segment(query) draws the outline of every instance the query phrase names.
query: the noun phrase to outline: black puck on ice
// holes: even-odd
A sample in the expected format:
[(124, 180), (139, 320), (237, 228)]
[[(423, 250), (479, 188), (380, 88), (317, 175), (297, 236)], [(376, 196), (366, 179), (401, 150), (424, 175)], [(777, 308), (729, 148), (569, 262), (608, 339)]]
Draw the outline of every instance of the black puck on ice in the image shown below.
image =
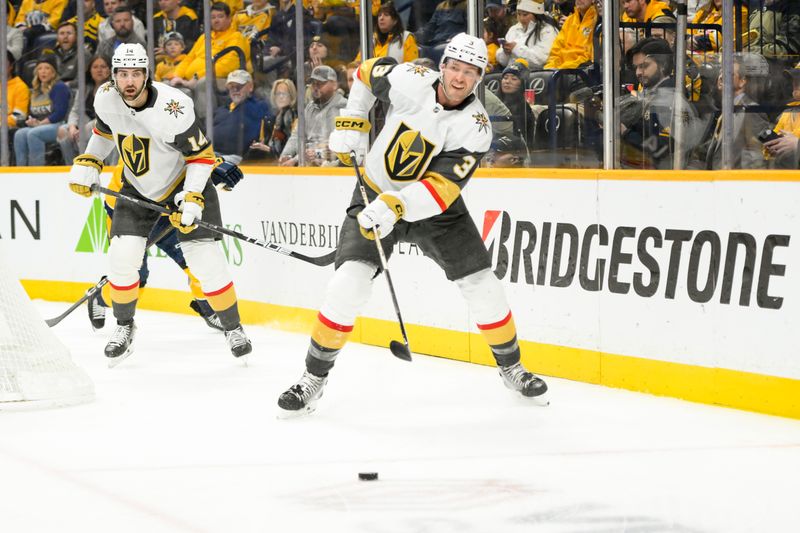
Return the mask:
[(376, 472), (360, 472), (358, 475), (359, 480), (366, 481), (370, 481), (377, 480), (378, 478), (378, 473)]

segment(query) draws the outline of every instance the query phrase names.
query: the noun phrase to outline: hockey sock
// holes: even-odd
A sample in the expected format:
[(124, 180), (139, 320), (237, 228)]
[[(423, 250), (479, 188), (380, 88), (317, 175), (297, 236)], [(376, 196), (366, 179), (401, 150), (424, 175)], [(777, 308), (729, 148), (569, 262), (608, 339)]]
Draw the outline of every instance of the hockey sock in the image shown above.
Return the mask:
[(231, 282), (219, 290), (206, 293), (203, 294), (211, 307), (217, 315), (224, 329), (228, 331), (234, 329), (240, 325), (240, 319), (236, 294), (232, 280)]
[(187, 274), (189, 282), (189, 286), (194, 299), (199, 300), (204, 300), (205, 298), (199, 281), (192, 273), (188, 267), (184, 267), (183, 270)]
[(309, 372), (318, 376), (325, 376), (334, 365), (336, 357), (347, 341), (359, 312), (370, 296), (373, 279), (378, 267), (368, 263), (356, 261), (347, 261), (337, 269), (327, 287), (325, 298), (313, 329), (306, 359), (306, 367)]
[(491, 349), (496, 361), (499, 366), (506, 366), (517, 363), (520, 358), (520, 349), (517, 341), (515, 324), (505, 297), (505, 293), (501, 284), (491, 269), (486, 269), (460, 279), (456, 283), (468, 304), (469, 309), (477, 324), (478, 328)]
[(125, 286), (119, 286), (109, 282), (110, 290), (110, 298), (112, 302), (113, 312), (118, 323), (126, 321), (132, 320), (135, 313), (136, 305), (138, 300), (139, 286), (139, 282), (137, 281), (131, 285)]
[(320, 311), (312, 333), (306, 359), (306, 367), (309, 372), (317, 376), (325, 377), (334, 365), (336, 357), (343, 347), (353, 329), (353, 325), (347, 325), (339, 324), (327, 318)]
[(492, 351), (498, 366), (507, 366), (515, 364), (520, 361), (520, 351), (517, 339), (515, 324), (510, 310), (505, 318), (497, 322), (488, 324), (482, 324), (478, 323), (477, 326)]

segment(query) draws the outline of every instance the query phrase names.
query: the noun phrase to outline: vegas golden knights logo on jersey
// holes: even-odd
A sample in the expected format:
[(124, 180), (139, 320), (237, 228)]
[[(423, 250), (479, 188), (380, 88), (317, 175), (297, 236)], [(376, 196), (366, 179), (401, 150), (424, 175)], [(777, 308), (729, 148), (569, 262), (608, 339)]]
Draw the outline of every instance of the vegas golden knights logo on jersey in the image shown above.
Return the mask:
[(419, 131), (413, 130), (403, 122), (401, 122), (384, 155), (385, 168), (390, 178), (396, 181), (412, 181), (419, 178), (422, 170), (426, 168), (429, 160), (432, 156), (435, 145), (430, 141), (421, 135)]
[(150, 139), (145, 137), (139, 137), (134, 134), (126, 136), (118, 134), (117, 141), (119, 152), (124, 164), (135, 177), (140, 177), (149, 171), (150, 165)]

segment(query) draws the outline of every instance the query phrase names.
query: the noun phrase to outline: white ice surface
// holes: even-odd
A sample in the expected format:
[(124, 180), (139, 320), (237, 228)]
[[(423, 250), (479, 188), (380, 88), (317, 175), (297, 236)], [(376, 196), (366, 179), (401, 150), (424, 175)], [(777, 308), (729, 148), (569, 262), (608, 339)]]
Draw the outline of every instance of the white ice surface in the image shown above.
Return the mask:
[[(628, 532), (800, 532), (800, 422), (549, 378), (551, 407), (534, 407), (504, 389), (495, 369), (418, 355), (411, 364), (394, 359), (387, 349), (352, 344), (342, 353), (316, 413), (304, 419), (276, 420), (276, 398), (302, 373), (307, 337), (251, 326), (246, 328), (255, 346), (247, 368), (228, 353), (223, 337), (194, 317), (140, 311), (136, 353), (115, 369), (108, 369), (102, 351), (111, 327), (92, 333), (83, 307), (53, 329), (95, 381), (97, 398), (92, 404), (52, 410), (0, 413), (0, 533), (53, 532), (242, 532), (397, 533)], [(66, 304), (35, 302), (45, 318), (59, 314)], [(379, 471), (378, 482), (357, 481), (358, 472)]]

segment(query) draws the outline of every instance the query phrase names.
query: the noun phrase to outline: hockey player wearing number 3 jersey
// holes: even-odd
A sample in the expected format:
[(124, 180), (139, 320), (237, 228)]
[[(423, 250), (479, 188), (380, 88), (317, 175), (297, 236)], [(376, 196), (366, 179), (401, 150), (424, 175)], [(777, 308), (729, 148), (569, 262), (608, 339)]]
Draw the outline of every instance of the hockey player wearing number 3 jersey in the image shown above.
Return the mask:
[[(217, 243), (219, 235), (197, 225), (195, 221), (201, 219), (222, 226), (217, 192), (209, 178), (214, 165), (213, 149), (195, 116), (193, 101), (180, 91), (167, 85), (151, 81), (149, 62), (145, 49), (140, 44), (124, 43), (115, 50), (112, 60), (112, 81), (100, 87), (95, 97), (96, 124), (85, 153), (76, 158), (69, 174), (69, 188), (81, 196), (92, 196), (91, 186), (98, 183), (103, 160), (116, 147), (125, 168), (122, 193), (169, 207), (177, 206), (178, 210), (170, 216), (170, 221), (179, 231), (179, 241), (187, 264), (200, 282), (208, 301), (222, 324), (230, 350), (236, 358), (245, 355), (253, 349), (241, 325), (236, 295), (224, 255)], [(110, 231), (109, 268), (108, 274), (113, 311), (118, 324), (104, 351), (113, 367), (132, 353), (136, 328), (134, 317), (139, 287), (139, 268), (145, 251), (146, 239), (159, 217), (159, 213), (122, 200), (117, 203)]]
[[(351, 164), (349, 152), (354, 151), (361, 158), (365, 152), (364, 173), (370, 204), (364, 206), (357, 186), (343, 224), (336, 257), (336, 271), (329, 285), (312, 334), (303, 377), (280, 396), (278, 406), (288, 415), (312, 412), (337, 357), (352, 330), (357, 315), (370, 296), (373, 280), (381, 267), (372, 232), (378, 231), (387, 258), (396, 242), (413, 242), (443, 269), (448, 279), (457, 284), (481, 333), (490, 346), (505, 385), (540, 404), (546, 404), (546, 383), (522, 367), (514, 322), (502, 286), (492, 270), (490, 256), (460, 194), (491, 145), (492, 131), (486, 112), (473, 94), (487, 67), (487, 47), (482, 40), (463, 33), (455, 36), (446, 46), (438, 72), (410, 63), (398, 64), (391, 58), (378, 58), (365, 61), (354, 74), (354, 82), (346, 107), (341, 110), (328, 145), (345, 164)], [(368, 152), (368, 114), (377, 99), (389, 104), (385, 125)]]

